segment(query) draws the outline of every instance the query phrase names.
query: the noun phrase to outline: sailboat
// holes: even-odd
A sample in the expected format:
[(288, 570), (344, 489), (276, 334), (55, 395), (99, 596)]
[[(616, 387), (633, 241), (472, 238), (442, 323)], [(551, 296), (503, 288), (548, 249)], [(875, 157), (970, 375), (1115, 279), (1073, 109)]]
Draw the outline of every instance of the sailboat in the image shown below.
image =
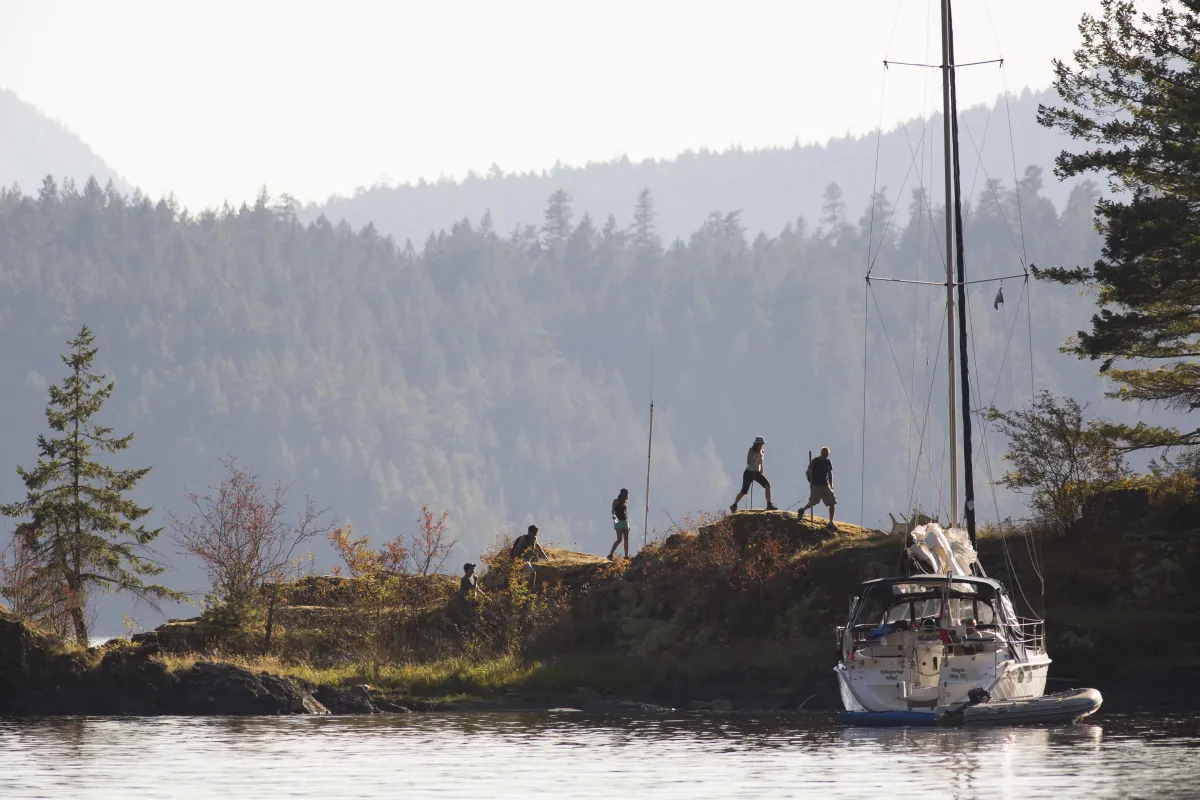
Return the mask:
[[(863, 582), (851, 598), (847, 622), (837, 628), (838, 660), (834, 668), (843, 704), (842, 720), (851, 724), (888, 725), (1073, 722), (1097, 711), (1103, 699), (1094, 688), (1045, 695), (1051, 659), (1046, 648), (1044, 619), (1018, 618), (1004, 582), (988, 577), (978, 559), (971, 451), (971, 426), (961, 202), (959, 196), (958, 135), (951, 0), (941, 0), (942, 81), (946, 226), (945, 246), (949, 384), (950, 527), (943, 529), (936, 523), (916, 526), (909, 535), (899, 574)], [(956, 414), (962, 410), (964, 515), (959, 516)], [(961, 379), (962, 407), (955, 402), (955, 378)], [(955, 361), (955, 307), (958, 324), (958, 370)]]

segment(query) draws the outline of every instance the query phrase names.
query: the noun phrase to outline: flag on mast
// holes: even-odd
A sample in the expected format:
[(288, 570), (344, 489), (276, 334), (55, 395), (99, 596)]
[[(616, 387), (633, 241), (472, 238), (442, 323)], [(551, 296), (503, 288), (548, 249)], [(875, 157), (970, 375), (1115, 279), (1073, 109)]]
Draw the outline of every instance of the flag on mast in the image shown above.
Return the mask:
[(1004, 303), (1003, 287), (1002, 288), (1002, 283), (994, 300), (994, 309), (998, 310), (999, 306)]

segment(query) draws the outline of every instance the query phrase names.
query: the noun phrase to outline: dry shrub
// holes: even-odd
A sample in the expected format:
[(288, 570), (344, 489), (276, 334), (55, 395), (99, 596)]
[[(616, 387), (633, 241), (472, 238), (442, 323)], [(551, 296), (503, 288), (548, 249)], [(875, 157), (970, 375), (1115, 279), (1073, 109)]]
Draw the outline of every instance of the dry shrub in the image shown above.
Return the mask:
[(1153, 489), (1151, 493), (1150, 515), (1152, 521), (1160, 526), (1174, 530), (1194, 527), (1196, 523), (1197, 511), (1200, 501), (1197, 495), (1200, 484), (1194, 476), (1186, 472), (1179, 471), (1162, 478)]
[(14, 530), (10, 543), (0, 554), (0, 596), (7, 601), (8, 612), (19, 621), (44, 628), (63, 641), (69, 635), (71, 626), (72, 594), (45, 566), (45, 557), (35, 546), (35, 530), (30, 525), (21, 525)]
[(317, 508), (308, 497), (291, 522), (288, 511), (288, 487), (277, 481), (268, 493), (253, 472), (241, 467), (230, 457), (221, 460), (226, 474), (206, 495), (188, 491), (186, 496), (194, 511), (185, 519), (168, 512), (168, 519), (182, 552), (200, 558), (212, 583), (212, 592), (206, 603), (206, 618), (232, 632), (254, 626), (257, 611), (264, 608), (263, 648), (270, 648), (275, 609), (281, 597), (276, 590), (289, 574), (300, 570), (299, 548), (312, 538), (328, 534), (334, 526), (324, 520), (326, 510)]
[(521, 560), (510, 557), (511, 540), (506, 537), (497, 540), (491, 551), (480, 557), (486, 566), (489, 588), (482, 598), (465, 598), (459, 602), (459, 626), (464, 647), (471, 655), (527, 655), (538, 637), (562, 619), (569, 611), (569, 590), (559, 585), (551, 585), (532, 590), (520, 570)]

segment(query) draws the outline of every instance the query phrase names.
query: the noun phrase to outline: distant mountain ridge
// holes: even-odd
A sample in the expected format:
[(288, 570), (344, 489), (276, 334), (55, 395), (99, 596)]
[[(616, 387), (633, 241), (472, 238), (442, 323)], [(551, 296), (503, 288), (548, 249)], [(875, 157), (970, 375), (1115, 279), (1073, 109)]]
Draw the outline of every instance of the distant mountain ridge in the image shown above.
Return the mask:
[[(323, 215), (335, 224), (343, 219), (357, 229), (369, 224), (402, 243), (408, 238), (418, 245), (432, 232), (447, 230), (462, 219), (480, 220), (488, 210), (499, 231), (541, 222), (547, 198), (560, 188), (570, 193), (576, 215), (588, 214), (599, 224), (612, 214), (622, 226), (629, 224), (638, 192), (649, 187), (659, 211), (658, 230), (666, 241), (691, 234), (711, 213), (737, 211), (750, 236), (763, 232), (772, 237), (801, 217), (814, 224), (822, 213), (822, 193), (830, 183), (837, 182), (847, 203), (856, 208), (868, 202), (874, 188), (887, 191), (889, 201), (905, 209), (909, 190), (917, 185), (917, 169), (907, 170), (922, 143), (928, 147), (920, 161), (933, 166), (924, 183), (937, 196), (940, 183), (941, 114), (926, 120), (913, 120), (883, 133), (833, 139), (825, 143), (753, 150), (687, 151), (671, 159), (633, 162), (626, 158), (578, 167), (557, 166), (541, 173), (505, 173), (496, 165), (485, 175), (472, 175), (462, 181), (445, 180), (359, 189), (352, 197), (331, 197), (325, 203), (307, 205), (297, 214), (302, 221), (312, 221)], [(1014, 166), (1038, 165), (1046, 171), (1044, 194), (1061, 211), (1076, 181), (1060, 183), (1052, 175), (1053, 160), (1071, 139), (1036, 124), (1037, 104), (1059, 102), (1054, 90), (1025, 91), (998, 98), (992, 107), (980, 106), (962, 111), (960, 118), (964, 197), (975, 199), (988, 177), (1012, 187)], [(1009, 149), (1008, 116), (1011, 112), (1013, 147)]]
[(9, 90), (0, 89), (0, 130), (4, 131), (3, 145), (0, 149), (0, 185), (10, 189), (15, 183), (24, 193), (35, 193), (47, 175), (52, 175), (59, 184), (66, 178), (81, 186), (92, 176), (102, 186), (111, 181), (115, 189), (122, 194), (131, 193), (134, 188), (115, 171), (78, 136)]

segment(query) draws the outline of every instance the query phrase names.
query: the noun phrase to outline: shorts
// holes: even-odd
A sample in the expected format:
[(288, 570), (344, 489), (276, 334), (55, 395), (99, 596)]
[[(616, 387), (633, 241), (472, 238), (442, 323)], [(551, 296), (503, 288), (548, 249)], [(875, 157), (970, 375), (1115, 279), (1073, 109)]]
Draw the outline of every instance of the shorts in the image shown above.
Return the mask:
[(770, 483), (761, 472), (754, 472), (750, 470), (745, 470), (743, 474), (742, 485), (740, 493), (745, 495), (749, 490), (752, 482), (755, 482), (765, 488), (770, 488)]
[(815, 506), (818, 502), (822, 502), (828, 507), (833, 507), (836, 503), (836, 498), (832, 489), (827, 484), (814, 484), (810, 486), (810, 495), (806, 506)]
[(614, 530), (619, 534), (627, 533), (629, 529), (629, 525), (628, 520), (619, 520), (614, 523)]

